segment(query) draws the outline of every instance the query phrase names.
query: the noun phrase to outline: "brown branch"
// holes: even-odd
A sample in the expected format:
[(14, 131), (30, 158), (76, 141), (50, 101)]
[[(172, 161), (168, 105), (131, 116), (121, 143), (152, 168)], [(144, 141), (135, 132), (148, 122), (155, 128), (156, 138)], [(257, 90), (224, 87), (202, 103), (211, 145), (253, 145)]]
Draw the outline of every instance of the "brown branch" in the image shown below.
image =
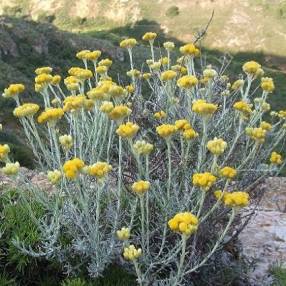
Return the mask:
[(196, 43), (205, 36), (210, 25), (213, 19), (214, 15), (214, 10), (213, 10), (210, 18), (207, 24), (203, 30), (198, 32), (197, 35), (197, 36), (194, 41), (194, 45)]

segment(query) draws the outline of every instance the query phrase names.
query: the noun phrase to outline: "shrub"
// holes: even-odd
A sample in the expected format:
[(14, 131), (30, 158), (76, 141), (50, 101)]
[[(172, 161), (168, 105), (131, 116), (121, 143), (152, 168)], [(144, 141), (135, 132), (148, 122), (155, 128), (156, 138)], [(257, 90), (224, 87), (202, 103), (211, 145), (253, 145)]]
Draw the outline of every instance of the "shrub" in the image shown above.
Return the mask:
[[(275, 88), (273, 80), (263, 76), (264, 71), (259, 63), (252, 61), (243, 64), (243, 75), (232, 84), (223, 72), (226, 67), (199, 66), (201, 51), (192, 43), (180, 47), (182, 57), (171, 63), (171, 54), (175, 47), (173, 43), (164, 43), (166, 57), (156, 58), (153, 45), (157, 35), (150, 32), (143, 35), (143, 40), (150, 44), (151, 59), (147, 59), (144, 72), (135, 69), (133, 56), (136, 39), (125, 39), (119, 46), (127, 49), (130, 60), (129, 82), (124, 85), (120, 78), (117, 84), (109, 77), (112, 61), (108, 59), (99, 60), (101, 51), (80, 51), (76, 56), (83, 61), (83, 67), (71, 67), (62, 85), (60, 76), (52, 75), (52, 67), (43, 67), (36, 70), (35, 88), (44, 98), (44, 109), (37, 115), (40, 107), (34, 103), (22, 104), (20, 93), (24, 91), (21, 84), (10, 85), (4, 92), (4, 96), (14, 98), (17, 104), (14, 114), (20, 120), (38, 163), (38, 170), (46, 173), (56, 191), (51, 195), (40, 191), (36, 186), (31, 186), (21, 175), (16, 178), (30, 191), (21, 193), (22, 203), (36, 223), (40, 244), (32, 246), (22, 237), (13, 240), (14, 245), (24, 253), (32, 256), (58, 260), (69, 274), (76, 274), (86, 270), (91, 277), (98, 277), (112, 262), (117, 261), (130, 269), (132, 265), (139, 284), (180, 285), (191, 283), (193, 274), (208, 263), (213, 256), (222, 246), (233, 225), (240, 226), (237, 217), (241, 209), (249, 204), (251, 186), (258, 180), (269, 174), (277, 174), (285, 164), (277, 147), (285, 135), (285, 125), (286, 111), (271, 112), (271, 123), (264, 121), (271, 108), (267, 100)], [(17, 176), (17, 165), (9, 162), (9, 146), (0, 145), (0, 159), (6, 163), (3, 170), (13, 176)], [(32, 194), (43, 210), (42, 217), (36, 217), (28, 202)], [(148, 91), (141, 93), (143, 85), (149, 87)]]
[(171, 17), (171, 18), (179, 15), (179, 8), (176, 6), (172, 6), (168, 8), (166, 12), (166, 16)]

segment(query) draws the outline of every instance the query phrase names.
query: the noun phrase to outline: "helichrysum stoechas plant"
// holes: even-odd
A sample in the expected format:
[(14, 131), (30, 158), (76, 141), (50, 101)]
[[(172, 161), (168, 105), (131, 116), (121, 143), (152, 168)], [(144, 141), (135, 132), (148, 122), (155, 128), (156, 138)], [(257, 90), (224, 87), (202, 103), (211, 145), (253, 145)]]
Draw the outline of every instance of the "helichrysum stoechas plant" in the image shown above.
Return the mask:
[[(180, 56), (177, 62), (173, 56), (175, 45), (171, 42), (163, 43), (162, 58), (156, 58), (155, 47), (157, 33), (145, 33), (142, 39), (151, 47), (150, 58), (146, 59), (145, 70), (137, 70), (133, 58), (138, 40), (132, 38), (123, 40), (120, 45), (123, 49), (127, 49), (130, 61), (130, 69), (126, 71), (128, 81), (117, 82), (108, 75), (113, 60), (101, 58), (101, 51), (82, 50), (75, 55), (84, 65), (70, 68), (66, 79), (54, 74), (51, 67), (36, 68), (35, 89), (43, 98), (43, 107), (33, 103), (23, 103), (21, 97), (25, 87), (21, 84), (12, 84), (4, 90), (3, 96), (14, 98), (17, 106), (13, 112), (21, 123), (29, 143), (32, 147), (40, 170), (46, 173), (55, 190), (52, 196), (45, 196), (19, 173), (19, 164), (9, 161), (9, 145), (0, 145), (0, 161), (4, 163), (3, 173), (17, 177), (26, 191), (21, 193), (22, 202), (29, 209), (29, 193), (33, 193), (45, 210), (45, 215), (38, 223), (43, 243), (35, 250), (15, 239), (14, 244), (28, 255), (52, 257), (58, 259), (70, 273), (85, 266), (91, 276), (98, 276), (115, 258), (127, 265), (133, 265), (140, 285), (155, 283), (159, 285), (188, 285), (192, 273), (208, 263), (211, 257), (221, 246), (234, 220), (241, 208), (249, 205), (250, 197), (248, 193), (252, 183), (268, 174), (278, 173), (286, 163), (280, 153), (279, 144), (286, 134), (286, 110), (272, 111), (267, 99), (276, 90), (272, 78), (265, 77), (261, 64), (253, 61), (245, 63), (242, 68), (243, 76), (231, 83), (228, 76), (219, 72), (226, 69), (208, 65), (200, 69), (197, 60), (201, 55), (200, 49), (191, 42), (179, 48)], [(228, 221), (219, 229), (214, 227), (217, 217), (224, 217)], [(209, 242), (205, 229), (211, 230), (214, 234)], [(70, 239), (67, 246), (61, 238), (66, 235)], [(209, 243), (208, 247), (201, 248), (199, 242)], [(146, 87), (143, 96), (141, 90), (142, 84)], [(255, 100), (250, 96), (255, 91)]]

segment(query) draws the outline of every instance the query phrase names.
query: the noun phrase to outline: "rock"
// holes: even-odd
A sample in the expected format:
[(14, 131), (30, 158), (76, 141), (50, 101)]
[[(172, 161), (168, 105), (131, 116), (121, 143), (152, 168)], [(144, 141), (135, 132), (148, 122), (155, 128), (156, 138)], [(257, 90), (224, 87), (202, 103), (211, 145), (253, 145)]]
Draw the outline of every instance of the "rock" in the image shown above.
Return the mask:
[[(254, 269), (249, 272), (250, 283), (254, 286), (268, 286), (272, 284), (272, 278), (269, 272), (270, 268), (274, 265), (286, 261), (286, 215), (285, 211), (286, 199), (286, 178), (281, 178), (268, 178), (265, 183), (265, 194), (258, 208), (248, 224), (239, 236), (239, 240), (241, 241), (243, 250), (243, 256), (249, 261), (253, 263)], [(251, 206), (245, 212), (251, 211), (253, 207)]]

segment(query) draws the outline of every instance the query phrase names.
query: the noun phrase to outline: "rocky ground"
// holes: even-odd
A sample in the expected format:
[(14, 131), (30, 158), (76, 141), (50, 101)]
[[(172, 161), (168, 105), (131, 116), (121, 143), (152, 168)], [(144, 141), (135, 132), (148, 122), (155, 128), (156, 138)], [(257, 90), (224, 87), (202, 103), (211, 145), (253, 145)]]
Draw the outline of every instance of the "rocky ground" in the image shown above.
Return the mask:
[[(249, 275), (250, 281), (253, 286), (269, 286), (272, 282), (272, 278), (269, 271), (273, 265), (282, 265), (286, 266), (286, 177), (273, 177), (267, 179), (259, 188), (263, 189), (265, 193), (263, 198), (259, 206), (255, 211), (255, 213), (246, 227), (239, 236), (239, 239), (242, 245), (243, 251), (243, 256), (250, 262), (253, 267), (250, 271)], [(251, 206), (247, 211), (252, 211), (255, 206)]]

